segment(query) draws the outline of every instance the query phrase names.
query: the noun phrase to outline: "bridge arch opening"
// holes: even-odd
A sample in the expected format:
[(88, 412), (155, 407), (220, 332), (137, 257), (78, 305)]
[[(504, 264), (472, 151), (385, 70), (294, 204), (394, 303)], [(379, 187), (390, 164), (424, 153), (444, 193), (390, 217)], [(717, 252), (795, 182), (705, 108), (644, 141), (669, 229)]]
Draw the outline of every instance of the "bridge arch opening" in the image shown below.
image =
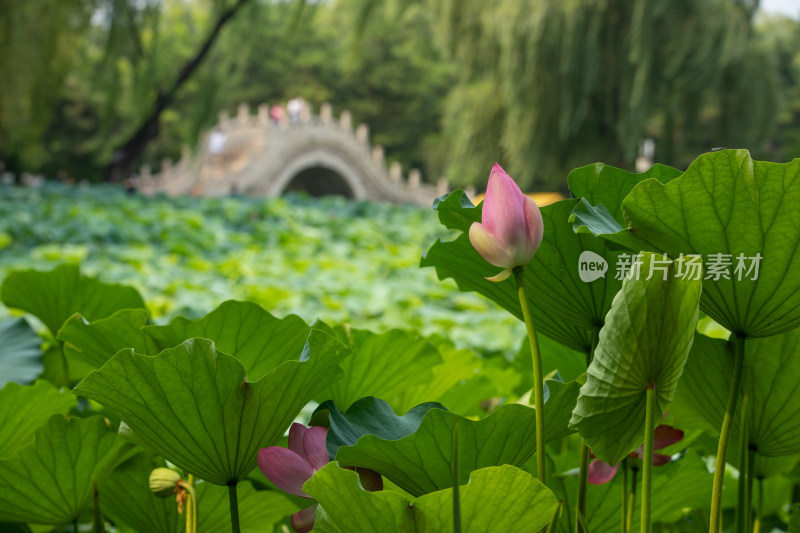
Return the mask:
[(356, 195), (344, 177), (334, 170), (326, 167), (317, 165), (302, 170), (293, 176), (283, 190), (283, 194), (299, 191), (304, 191), (314, 197), (318, 197), (331, 195), (342, 196), (348, 198), (355, 198)]

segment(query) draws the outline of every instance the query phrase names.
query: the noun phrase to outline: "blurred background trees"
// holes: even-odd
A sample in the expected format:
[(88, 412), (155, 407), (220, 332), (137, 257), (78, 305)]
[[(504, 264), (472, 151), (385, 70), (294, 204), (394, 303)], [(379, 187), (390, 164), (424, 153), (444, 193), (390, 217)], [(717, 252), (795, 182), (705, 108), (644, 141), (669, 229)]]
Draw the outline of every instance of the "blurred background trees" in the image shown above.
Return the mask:
[(654, 160), (682, 168), (701, 152), (717, 146), (749, 148), (757, 158), (781, 161), (800, 156), (800, 20), (759, 13), (757, 0), (331, 0), (324, 2), (265, 0), (60, 0), (56, 2), (23, 2), (0, 0), (0, 68), (4, 81), (0, 97), (0, 157), (9, 169), (100, 180), (145, 123), (204, 45), (223, 16), (235, 8), (204, 55), (157, 116), (157, 128), (131, 162), (131, 169), (146, 161), (156, 169), (162, 157), (177, 157), (182, 146), (194, 146), (222, 109), (232, 111), (238, 103), (278, 103), (299, 95), (315, 107), (324, 101), (353, 112), (354, 120), (370, 124), (373, 142), (385, 145), (388, 158), (421, 168), (430, 181), (444, 175), (455, 185), (484, 184), (492, 162), (498, 160), (530, 190), (562, 190), (569, 169), (598, 160), (631, 169), (644, 139), (655, 140)]

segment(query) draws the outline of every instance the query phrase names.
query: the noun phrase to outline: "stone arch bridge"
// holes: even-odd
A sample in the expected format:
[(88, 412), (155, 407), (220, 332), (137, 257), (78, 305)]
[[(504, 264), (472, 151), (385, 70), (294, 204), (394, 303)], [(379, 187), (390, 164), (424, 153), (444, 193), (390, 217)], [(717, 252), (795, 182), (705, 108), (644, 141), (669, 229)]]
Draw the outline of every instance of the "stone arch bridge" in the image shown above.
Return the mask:
[(306, 107), (293, 123), (285, 117), (276, 122), (271, 119), (267, 104), (259, 106), (255, 115), (251, 114), (247, 104), (240, 104), (235, 118), (221, 113), (216, 127), (210, 131), (194, 153), (185, 150), (179, 162), (163, 160), (159, 174), (152, 174), (146, 166), (141, 169), (139, 186), (144, 194), (165, 193), (169, 195), (222, 196), (234, 194), (253, 196), (279, 196), (288, 190), (306, 190), (313, 195), (336, 194), (359, 199), (426, 205), (449, 190), (447, 183), (442, 179), (434, 186), (422, 182), (420, 171), (412, 169), (404, 176), (399, 162), (386, 166), (383, 147), (370, 145), (368, 127), (362, 123), (353, 129), (350, 112), (344, 111), (335, 119), (329, 104), (323, 104), (317, 116)]

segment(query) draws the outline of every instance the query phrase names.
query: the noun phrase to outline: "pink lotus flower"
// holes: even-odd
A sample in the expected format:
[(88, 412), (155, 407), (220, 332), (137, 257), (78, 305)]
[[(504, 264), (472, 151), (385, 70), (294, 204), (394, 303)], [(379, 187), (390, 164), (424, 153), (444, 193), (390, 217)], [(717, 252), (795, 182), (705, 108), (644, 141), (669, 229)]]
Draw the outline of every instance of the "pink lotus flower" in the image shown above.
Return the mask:
[[(588, 482), (597, 485), (604, 484), (613, 479), (619, 469), (619, 464), (612, 466), (596, 458), (589, 466), (588, 477)], [(662, 449), (683, 439), (685, 432), (666, 425), (661, 425), (655, 428), (654, 437), (654, 450)], [(671, 456), (658, 453), (653, 453), (653, 466), (661, 466), (670, 462)], [(634, 457), (642, 460), (644, 455), (644, 445), (642, 444), (633, 452), (627, 457)]]
[(516, 266), (527, 266), (541, 244), (543, 233), (543, 222), (540, 210), (534, 201), (522, 193), (514, 181), (496, 162), (492, 168), (483, 204), (482, 223), (474, 222), (469, 231), (469, 237), (473, 246), (486, 261), (493, 265), (504, 268), (502, 272), (487, 279), (494, 282), (502, 281), (509, 277)]
[[(315, 426), (307, 428), (300, 423), (293, 423), (289, 431), (288, 448), (274, 446), (261, 449), (258, 455), (258, 465), (266, 477), (279, 488), (290, 494), (311, 499), (311, 496), (302, 490), (304, 483), (330, 461), (326, 446), (327, 428)], [(299, 533), (306, 533), (312, 530), (315, 522), (317, 503), (292, 515), (291, 522), (293, 529)], [(362, 485), (368, 491), (382, 490), (382, 479), (380, 475), (367, 469), (358, 469)]]

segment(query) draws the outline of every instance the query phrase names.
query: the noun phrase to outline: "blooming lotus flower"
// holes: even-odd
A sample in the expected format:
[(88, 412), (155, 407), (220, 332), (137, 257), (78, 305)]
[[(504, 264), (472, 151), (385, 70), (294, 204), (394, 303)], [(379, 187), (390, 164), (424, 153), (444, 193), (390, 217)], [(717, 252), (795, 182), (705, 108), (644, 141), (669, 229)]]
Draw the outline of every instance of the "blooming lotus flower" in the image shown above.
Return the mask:
[[(612, 466), (596, 458), (589, 466), (588, 477), (588, 482), (597, 485), (604, 484), (610, 481), (616, 474), (620, 464)], [(654, 450), (662, 449), (683, 439), (685, 432), (666, 425), (661, 425), (655, 428), (654, 435)], [(661, 466), (670, 462), (671, 456), (658, 453), (653, 453), (653, 466)], [(634, 457), (642, 460), (644, 456), (644, 445), (642, 444), (633, 452), (627, 457)]]
[[(308, 428), (298, 423), (293, 423), (289, 431), (288, 448), (274, 446), (261, 449), (258, 455), (258, 465), (266, 477), (279, 488), (288, 493), (310, 499), (312, 497), (302, 490), (304, 483), (330, 461), (326, 446), (327, 428), (315, 426)], [(306, 533), (312, 530), (315, 522), (317, 503), (292, 515), (290, 522), (294, 530), (300, 533)], [(363, 488), (372, 491), (382, 489), (382, 480), (379, 474), (365, 469), (358, 469)]]
[(513, 180), (496, 162), (491, 172), (483, 204), (482, 223), (474, 222), (469, 231), (469, 237), (473, 246), (486, 261), (493, 265), (504, 268), (502, 272), (487, 279), (494, 282), (502, 281), (509, 277), (515, 267), (526, 266), (533, 257), (541, 243), (543, 235), (543, 222), (541, 213), (536, 203), (522, 192)]

